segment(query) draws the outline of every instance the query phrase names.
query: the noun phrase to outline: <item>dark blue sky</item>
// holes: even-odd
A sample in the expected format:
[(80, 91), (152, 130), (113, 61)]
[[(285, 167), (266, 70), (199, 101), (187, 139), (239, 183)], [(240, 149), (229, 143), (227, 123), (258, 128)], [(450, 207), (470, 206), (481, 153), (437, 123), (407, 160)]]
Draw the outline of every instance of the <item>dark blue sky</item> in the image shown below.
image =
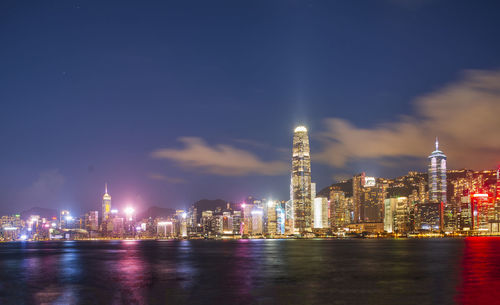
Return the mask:
[[(66, 207), (79, 212), (98, 207), (106, 180), (115, 205), (119, 207), (131, 202), (139, 207), (154, 205), (184, 208), (200, 198), (241, 199), (250, 194), (287, 199), (289, 191), (289, 173), (221, 175), (208, 169), (181, 165), (176, 160), (151, 158), (151, 153), (160, 148), (183, 149), (182, 137), (198, 137), (209, 147), (224, 145), (247, 151), (263, 162), (289, 162), (293, 128), (301, 122), (310, 129), (314, 177), (319, 189), (333, 182), (334, 177), (364, 171), (380, 176), (395, 176), (413, 169), (425, 170), (426, 156), (394, 167), (368, 159), (351, 160), (339, 167), (313, 161), (315, 153), (323, 149), (319, 134), (325, 131), (324, 119), (341, 118), (362, 129), (396, 121), (402, 115), (415, 116), (414, 101), (460, 79), (463, 71), (472, 69), (490, 71), (500, 68), (500, 23), (498, 2), (494, 1), (119, 1), (25, 1), (5, 0), (0, 3), (0, 211), (9, 213), (33, 206)], [(432, 138), (428, 150), (432, 151)]]

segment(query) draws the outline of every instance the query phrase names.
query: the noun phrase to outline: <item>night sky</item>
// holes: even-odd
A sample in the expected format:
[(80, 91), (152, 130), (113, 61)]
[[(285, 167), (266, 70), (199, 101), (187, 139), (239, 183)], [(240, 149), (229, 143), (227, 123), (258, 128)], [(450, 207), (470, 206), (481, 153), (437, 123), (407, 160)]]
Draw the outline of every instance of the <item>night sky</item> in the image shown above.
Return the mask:
[(363, 171), (370, 175), (389, 177), (405, 174), (409, 170), (426, 170), (427, 157), (434, 148), (435, 137), (439, 136), (441, 149), (448, 155), (449, 168), (493, 169), (500, 162), (500, 6), (497, 1), (411, 1), (266, 1), (32, 1), (2, 0), (0, 6), (0, 213), (13, 213), (35, 206), (71, 210), (77, 213), (99, 208), (106, 180), (115, 206), (135, 205), (140, 210), (152, 205), (185, 209), (195, 201), (204, 198), (238, 201), (249, 195), (288, 199), (293, 128), (302, 123), (310, 130), (313, 179), (320, 189), (342, 178)]

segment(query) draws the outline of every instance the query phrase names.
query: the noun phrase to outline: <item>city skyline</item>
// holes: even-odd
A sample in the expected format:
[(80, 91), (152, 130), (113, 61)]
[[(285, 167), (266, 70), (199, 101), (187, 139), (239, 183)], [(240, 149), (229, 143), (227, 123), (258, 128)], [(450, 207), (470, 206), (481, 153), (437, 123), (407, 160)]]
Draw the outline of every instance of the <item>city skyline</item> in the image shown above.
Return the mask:
[[(296, 232), (304, 232), (303, 228), (313, 228), (313, 218), (312, 209), (316, 192), (316, 183), (313, 183), (310, 165), (312, 159), (309, 150), (309, 141), (306, 127), (302, 125), (293, 128), (293, 142), (290, 172), (292, 177), (290, 187), (290, 200), (293, 206), (291, 214), (295, 215), (297, 212), (296, 204), (293, 204), (293, 197), (298, 196), (305, 198), (309, 198), (309, 207), (304, 208), (308, 213), (303, 212), (304, 224), (299, 226), (302, 230), (298, 229)], [(448, 169), (446, 165), (446, 156), (439, 148), (439, 144), (438, 137), (435, 137), (435, 150), (427, 158), (429, 161), (427, 167), (429, 183), (429, 201), (442, 202), (446, 203), (446, 171), (466, 170), (493, 171), (497, 171), (500, 165), (496, 168), (482, 169)], [(104, 182), (104, 191), (101, 198), (99, 220), (103, 215), (105, 219), (113, 212), (117, 213), (118, 209), (112, 210), (111, 201), (111, 196), (108, 192), (108, 182)], [(327, 185), (319, 187), (318, 191), (328, 188), (330, 184), (347, 180), (352, 179), (355, 184), (364, 183), (364, 179), (357, 182), (357, 178), (368, 176), (370, 174), (364, 171), (360, 174), (353, 173), (350, 177), (347, 176), (336, 181), (333, 180)], [(120, 202), (118, 206), (123, 210), (131, 206), (135, 206), (140, 211), (144, 211), (151, 207), (166, 207), (161, 205), (149, 204), (141, 205), (130, 200)], [(215, 198), (202, 197), (190, 202), (185, 206), (176, 205), (167, 207), (173, 209), (185, 209), (192, 205), (195, 201), (206, 199), (223, 199), (231, 203), (246, 203), (245, 199), (239, 200), (231, 200), (223, 196)], [(305, 171), (308, 178), (305, 182), (298, 176), (294, 179), (294, 174)], [(61, 206), (54, 208), (48, 208), (58, 211), (66, 211), (69, 206)], [(83, 207), (77, 207), (73, 209), (79, 214), (87, 212)], [(259, 196), (262, 198), (273, 198), (281, 200), (287, 199), (285, 197), (271, 196)], [(402, 176), (396, 176), (394, 177), (375, 177), (373, 178), (394, 179)], [(43, 206), (31, 206), (25, 210), (32, 208), (47, 208)], [(413, 171), (413, 169), (403, 169), (406, 174)], [(9, 214), (16, 214), (22, 211), (18, 209)], [(251, 191), (245, 197), (254, 195)], [(441, 159), (445, 160), (444, 167), (441, 163)], [(305, 185), (309, 184), (309, 186), (300, 186), (300, 182)], [(359, 210), (356, 215), (361, 219)], [(303, 195), (301, 189), (307, 189)], [(97, 207), (97, 202), (90, 210)], [(304, 207), (308, 204), (301, 203)], [(298, 226), (294, 222), (294, 227)], [(426, 172), (423, 169), (421, 173)], [(279, 193), (278, 190), (273, 193)]]
[[(496, 130), (498, 126), (500, 69), (500, 22), (494, 13), (499, 7), (495, 1), (479, 6), (468, 3), (422, 1), (413, 6), (392, 1), (370, 2), (362, 9), (354, 4), (311, 1), (232, 4), (225, 2), (202, 3), (194, 8), (184, 3), (156, 3), (139, 7), (132, 2), (57, 3), (52, 6), (7, 1), (1, 4), (0, 38), (8, 43), (0, 51), (0, 98), (4, 106), (0, 115), (0, 210), (6, 213), (38, 206), (87, 210), (99, 203), (103, 181), (112, 182), (116, 203), (170, 207), (187, 206), (201, 198), (223, 198), (236, 202), (248, 195), (287, 198), (289, 191), (290, 131), (301, 123), (307, 127), (311, 141), (311, 167), (318, 189), (360, 172), (379, 177), (397, 177), (409, 170), (425, 171), (428, 163), (420, 157), (428, 154), (430, 144), (437, 134), (449, 159), (448, 168), (494, 169), (499, 164), (500, 146)], [(234, 19), (242, 10), (249, 13)], [(125, 21), (131, 18), (137, 20), (133, 25)]]
[(1, 0), (0, 9), (0, 304), (381, 304), (465, 304), (497, 304), (500, 297), (500, 138), (500, 1), (440, 0), (239, 0), (141, 1), (133, 0)]
[[(294, 128), (293, 135), (293, 143), (290, 173), (291, 173), (290, 194), (289, 198), (273, 197), (279, 200), (290, 200), (290, 211), (287, 215), (293, 220), (290, 230), (298, 234), (306, 232), (315, 227), (313, 221), (315, 216), (313, 207), (316, 194), (316, 185), (312, 181), (310, 166), (311, 158), (309, 148), (309, 141), (306, 127), (301, 125)], [(435, 149), (428, 158), (428, 173), (412, 171), (411, 169), (406, 171), (407, 175), (423, 174), (427, 175), (428, 193), (428, 202), (447, 204), (447, 173), (460, 171), (495, 172), (499, 181), (500, 164), (496, 169), (483, 169), (479, 170), (467, 169), (447, 169), (446, 164), (446, 156), (439, 148), (438, 136), (435, 140)], [(356, 198), (356, 189), (363, 189), (369, 184), (377, 184), (376, 179), (386, 179), (393, 180), (406, 176), (392, 177), (368, 177), (367, 173), (363, 172), (337, 182), (352, 180), (354, 196)], [(101, 221), (107, 220), (110, 214), (119, 212), (118, 208), (112, 209), (111, 196), (108, 192), (108, 183), (105, 181), (99, 217)], [(119, 206), (121, 213), (128, 213), (126, 209), (132, 209), (135, 213), (144, 211), (152, 207), (158, 207), (153, 205), (140, 206), (132, 202), (122, 202)], [(363, 222), (364, 217), (362, 212), (356, 206), (353, 211), (355, 222)], [(229, 204), (247, 204), (247, 199), (235, 201), (225, 200)], [(60, 207), (53, 210), (70, 213), (67, 207)], [(185, 206), (174, 206), (170, 209), (185, 209)], [(327, 185), (317, 191), (328, 189), (331, 185)], [(19, 214), (18, 209), (10, 215)], [(309, 207), (305, 203), (309, 198)], [(500, 189), (494, 192), (500, 194)], [(247, 198), (253, 198), (251, 193)], [(283, 206), (283, 213), (287, 207)], [(96, 212), (91, 208), (89, 212)], [(296, 218), (300, 219), (297, 225)], [(207, 198), (199, 198), (200, 201)], [(83, 214), (81, 210), (77, 213)], [(193, 202), (187, 205), (192, 206)], [(272, 196), (267, 198), (272, 199)]]

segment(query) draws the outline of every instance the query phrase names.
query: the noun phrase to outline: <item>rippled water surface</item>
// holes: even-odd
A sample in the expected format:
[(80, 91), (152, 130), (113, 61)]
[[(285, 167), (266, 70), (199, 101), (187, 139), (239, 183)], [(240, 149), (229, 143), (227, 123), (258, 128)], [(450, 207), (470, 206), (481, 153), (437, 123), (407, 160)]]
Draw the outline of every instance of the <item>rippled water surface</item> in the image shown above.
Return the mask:
[(14, 243), (0, 243), (0, 304), (500, 304), (500, 238), (470, 238), (466, 239), (384, 240), (289, 240), (187, 241), (101, 241)]

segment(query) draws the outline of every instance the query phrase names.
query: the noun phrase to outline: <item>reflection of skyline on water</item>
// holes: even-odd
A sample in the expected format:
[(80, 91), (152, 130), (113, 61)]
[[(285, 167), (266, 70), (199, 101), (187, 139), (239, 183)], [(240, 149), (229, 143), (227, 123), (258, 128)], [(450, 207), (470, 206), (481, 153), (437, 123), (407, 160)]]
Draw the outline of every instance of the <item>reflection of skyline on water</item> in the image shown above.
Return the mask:
[(473, 237), (471, 238), (466, 238), (461, 264), (462, 276), (462, 280), (459, 287), (459, 292), (457, 301), (463, 304), (498, 304), (500, 301), (500, 238), (490, 237)]
[(16, 243), (0, 244), (0, 304), (239, 304), (324, 304), (328, 303), (391, 304), (405, 300), (405, 304), (487, 304), (500, 298), (497, 288), (500, 284), (500, 238), (469, 238), (464, 240), (456, 239), (398, 240), (254, 240), (220, 241), (111, 241)]

